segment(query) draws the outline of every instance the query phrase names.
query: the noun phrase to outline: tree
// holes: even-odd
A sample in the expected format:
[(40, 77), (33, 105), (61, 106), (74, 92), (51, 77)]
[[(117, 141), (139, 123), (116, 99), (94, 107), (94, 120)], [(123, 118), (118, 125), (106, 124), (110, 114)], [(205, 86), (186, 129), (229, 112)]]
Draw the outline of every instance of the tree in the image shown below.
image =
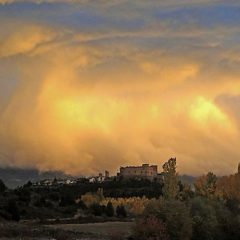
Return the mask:
[(25, 188), (29, 188), (33, 186), (31, 185), (33, 185), (31, 181), (29, 180), (26, 184), (25, 183), (23, 187)]
[(216, 234), (218, 226), (218, 222), (217, 220), (215, 208), (211, 206), (211, 205), (207, 200), (206, 198), (198, 198), (200, 197), (193, 199), (191, 206), (191, 212), (193, 223), (193, 235), (192, 239), (195, 240), (207, 240), (216, 239)]
[(5, 192), (7, 188), (3, 181), (0, 179), (0, 193), (1, 193)]
[(114, 214), (114, 209), (112, 203), (109, 201), (106, 208), (106, 214), (108, 217), (112, 217)]
[(138, 240), (150, 240), (148, 239), (155, 240), (169, 240), (169, 238), (166, 227), (162, 220), (159, 219), (154, 216), (149, 216), (149, 217), (142, 219), (136, 222), (136, 224), (134, 228), (134, 238)]
[(97, 203), (93, 203), (90, 207), (90, 210), (93, 215), (97, 216), (101, 216), (103, 212), (103, 209), (101, 205)]
[(61, 199), (59, 205), (60, 206), (62, 207), (74, 205), (75, 204), (75, 200), (73, 194), (69, 192), (67, 193), (61, 197)]
[(236, 174), (234, 175), (226, 176), (218, 178), (217, 185), (217, 191), (218, 195), (220, 193), (225, 200), (232, 200), (235, 202), (239, 202), (240, 204), (240, 174)]
[(93, 193), (89, 193), (91, 192), (87, 193), (81, 196), (81, 200), (85, 203), (87, 207), (89, 207), (93, 204), (96, 203), (100, 203), (101, 199), (99, 195), (100, 194)]
[(122, 205), (118, 205), (116, 209), (116, 213), (118, 217), (126, 217), (127, 215), (127, 213), (124, 206)]
[(163, 221), (163, 222), (166, 226), (167, 232), (171, 240), (190, 240), (192, 235), (192, 221), (190, 215), (190, 211), (188, 207), (182, 202), (181, 201), (173, 200), (159, 199), (161, 200), (152, 200), (146, 207), (144, 215), (147, 217), (152, 216), (154, 216), (159, 219)]
[(13, 199), (11, 199), (8, 201), (7, 210), (10, 214), (11, 216), (11, 220), (15, 221), (19, 221), (20, 220), (20, 216), (18, 207), (16, 201)]
[(78, 202), (78, 207), (83, 210), (86, 210), (87, 208), (86, 204), (81, 200)]
[(202, 176), (196, 181), (195, 185), (196, 193), (201, 196), (210, 197), (214, 196), (217, 188), (217, 179), (216, 175), (211, 172), (210, 172), (206, 175)]
[(163, 192), (163, 196), (167, 199), (176, 199), (177, 196), (179, 191), (178, 180), (178, 176), (176, 170), (176, 158), (170, 158), (163, 166), (164, 181)]

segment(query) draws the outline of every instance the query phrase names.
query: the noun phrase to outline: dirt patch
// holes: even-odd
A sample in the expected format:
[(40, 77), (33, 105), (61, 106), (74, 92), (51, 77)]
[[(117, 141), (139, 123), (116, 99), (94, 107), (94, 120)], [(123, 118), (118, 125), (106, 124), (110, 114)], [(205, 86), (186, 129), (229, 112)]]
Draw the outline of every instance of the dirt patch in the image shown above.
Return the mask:
[(47, 226), (56, 230), (59, 229), (72, 232), (79, 233), (100, 239), (121, 239), (125, 239), (129, 236), (131, 235), (132, 229), (134, 223), (132, 222), (106, 222), (102, 223), (98, 223), (78, 224), (63, 224)]

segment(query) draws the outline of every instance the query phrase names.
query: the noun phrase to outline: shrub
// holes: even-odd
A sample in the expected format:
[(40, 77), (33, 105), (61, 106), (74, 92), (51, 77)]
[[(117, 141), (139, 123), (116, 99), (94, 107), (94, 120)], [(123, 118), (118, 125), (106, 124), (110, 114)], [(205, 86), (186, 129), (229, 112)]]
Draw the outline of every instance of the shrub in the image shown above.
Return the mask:
[(124, 206), (122, 205), (118, 206), (117, 205), (116, 212), (117, 216), (120, 217), (126, 217), (127, 215), (127, 213)]
[(113, 206), (111, 202), (108, 202), (105, 212), (108, 217), (112, 217), (114, 214), (114, 210)]
[(19, 221), (20, 219), (20, 215), (18, 207), (16, 201), (14, 199), (10, 199), (8, 202), (7, 208), (7, 212), (11, 215), (11, 220), (15, 221)]
[(78, 202), (78, 207), (83, 210), (86, 210), (87, 208), (86, 204), (81, 200)]
[(100, 203), (101, 200), (98, 194), (92, 193), (87, 193), (83, 195), (82, 194), (81, 199), (87, 207), (89, 207), (93, 204), (98, 203)]
[(166, 227), (162, 220), (161, 220), (154, 216), (153, 216), (146, 217), (148, 218), (138, 220), (133, 230), (134, 230), (134, 239), (139, 240), (168, 240), (169, 238), (168, 234), (167, 233)]
[(3, 181), (0, 179), (0, 193), (6, 192), (5, 191), (7, 188)]
[(101, 205), (97, 203), (93, 203), (90, 207), (90, 211), (93, 215), (97, 216), (101, 216), (103, 212), (102, 206)]
[(179, 201), (175, 200), (167, 200), (161, 199), (159, 200), (151, 201), (147, 207), (146, 206), (145, 215), (147, 217), (152, 215), (163, 221), (166, 225), (167, 231), (169, 236), (171, 240), (187, 240), (191, 239), (192, 233), (192, 220), (190, 216), (190, 211), (188, 207), (183, 203)]
[(64, 196), (62, 196), (60, 201), (59, 206), (63, 207), (68, 206), (74, 205), (75, 204), (75, 200), (73, 194), (69, 193), (65, 194)]

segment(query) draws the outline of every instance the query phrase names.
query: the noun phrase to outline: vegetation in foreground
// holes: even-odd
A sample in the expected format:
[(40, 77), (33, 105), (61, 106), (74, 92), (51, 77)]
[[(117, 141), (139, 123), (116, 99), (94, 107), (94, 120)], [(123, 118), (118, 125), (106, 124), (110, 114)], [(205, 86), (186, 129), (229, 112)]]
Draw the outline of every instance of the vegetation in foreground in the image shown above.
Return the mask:
[[(51, 219), (52, 223), (61, 223), (63, 219), (68, 218), (77, 222), (111, 221), (137, 219), (133, 230), (132, 239), (141, 240), (216, 240), (235, 240), (240, 239), (240, 173), (230, 176), (217, 178), (213, 173), (209, 173), (201, 177), (195, 182), (194, 186), (187, 185), (179, 181), (176, 166), (176, 159), (171, 159), (163, 165), (164, 178), (162, 183), (153, 183), (146, 180), (122, 180), (118, 182), (107, 183), (108, 189), (99, 188), (98, 191), (90, 191), (100, 186), (96, 184), (89, 185), (84, 183), (77, 192), (74, 188), (65, 186), (55, 189), (44, 188), (38, 189), (32, 187), (31, 182), (22, 187), (12, 190), (7, 189), (3, 182), (0, 180), (0, 218), (3, 221), (14, 221), (34, 219), (39, 219), (42, 221)], [(2, 229), (1, 234), (8, 232), (6, 223)], [(140, 194), (143, 188), (146, 190), (146, 196)], [(118, 186), (115, 194), (113, 188), (108, 186)], [(65, 234), (59, 230), (58, 233)], [(154, 194), (155, 187), (157, 189)]]
[(142, 216), (137, 221), (134, 230), (134, 238), (141, 240), (211, 240), (235, 240), (240, 239), (240, 173), (231, 176), (218, 179), (212, 172), (199, 178), (195, 184), (194, 191), (190, 190), (189, 186), (183, 186), (179, 188), (176, 169), (176, 159), (170, 159), (163, 167), (165, 173), (164, 178), (163, 196), (158, 199), (151, 200), (145, 208)]

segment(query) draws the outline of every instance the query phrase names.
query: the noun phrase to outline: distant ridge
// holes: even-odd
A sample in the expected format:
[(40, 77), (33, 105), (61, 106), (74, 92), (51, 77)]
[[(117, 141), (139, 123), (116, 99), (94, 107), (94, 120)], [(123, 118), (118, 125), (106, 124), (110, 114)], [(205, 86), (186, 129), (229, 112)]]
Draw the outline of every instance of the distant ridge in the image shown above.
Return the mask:
[[(46, 179), (60, 178), (64, 179), (68, 178), (72, 179), (76, 176), (68, 175), (61, 171), (40, 171), (36, 169), (26, 169), (10, 167), (6, 167), (8, 168), (0, 168), (0, 177), (9, 188), (15, 188), (23, 185), (30, 180), (30, 181), (34, 182)], [(196, 180), (196, 177), (191, 176), (187, 175), (180, 175), (178, 179), (182, 181), (182, 183), (193, 185)]]
[(18, 168), (9, 167), (5, 168), (0, 168), (0, 177), (9, 188), (15, 188), (19, 186), (21, 186), (30, 180), (30, 181), (34, 182), (45, 179), (60, 178), (73, 178), (73, 176), (65, 174), (64, 172), (58, 171), (43, 171), (43, 172), (36, 169), (24, 169)]

